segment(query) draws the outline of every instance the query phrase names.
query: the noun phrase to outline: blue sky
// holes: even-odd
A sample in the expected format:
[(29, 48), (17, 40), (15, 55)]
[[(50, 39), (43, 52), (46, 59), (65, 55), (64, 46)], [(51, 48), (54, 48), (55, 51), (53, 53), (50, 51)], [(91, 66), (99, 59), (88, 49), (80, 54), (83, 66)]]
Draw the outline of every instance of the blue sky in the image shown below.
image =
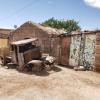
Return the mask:
[(15, 24), (19, 26), (25, 22), (30, 20), (37, 23), (40, 23), (52, 17), (54, 17), (58, 19), (65, 19), (63, 20), (70, 19), (76, 19), (74, 20), (79, 21), (79, 25), (81, 26), (82, 30), (87, 30), (100, 29), (100, 0), (0, 0), (0, 28), (13, 28)]

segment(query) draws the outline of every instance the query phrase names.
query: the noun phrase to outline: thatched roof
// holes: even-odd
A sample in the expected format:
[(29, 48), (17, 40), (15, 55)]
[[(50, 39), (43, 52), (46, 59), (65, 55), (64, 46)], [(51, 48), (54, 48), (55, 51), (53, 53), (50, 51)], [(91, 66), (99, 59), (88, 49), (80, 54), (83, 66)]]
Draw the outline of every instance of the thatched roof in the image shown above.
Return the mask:
[(62, 34), (67, 33), (66, 31), (59, 29), (48, 27), (42, 26), (42, 25), (31, 22), (28, 22), (36, 26), (49, 34), (54, 34), (58, 35)]
[(29, 21), (23, 24), (15, 30), (11, 32), (14, 33), (14, 31), (18, 30), (19, 29), (25, 25), (28, 24), (34, 27), (33, 28), (35, 27), (38, 28), (38, 29), (43, 31), (48, 34), (52, 34), (59, 35), (67, 33), (66, 31), (53, 28), (43, 26), (39, 24), (35, 23), (31, 21)]

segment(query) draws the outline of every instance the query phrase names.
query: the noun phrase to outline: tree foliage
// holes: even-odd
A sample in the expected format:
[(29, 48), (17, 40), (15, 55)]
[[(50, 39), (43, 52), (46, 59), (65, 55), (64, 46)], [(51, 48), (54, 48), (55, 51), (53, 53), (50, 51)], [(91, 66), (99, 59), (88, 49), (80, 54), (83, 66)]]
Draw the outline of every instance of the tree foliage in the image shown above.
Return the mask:
[(53, 17), (43, 22), (42, 25), (50, 27), (59, 29), (63, 29), (69, 32), (73, 31), (80, 30), (80, 26), (79, 26), (77, 21), (73, 20), (65, 20), (67, 21), (63, 20), (60, 20), (56, 19)]

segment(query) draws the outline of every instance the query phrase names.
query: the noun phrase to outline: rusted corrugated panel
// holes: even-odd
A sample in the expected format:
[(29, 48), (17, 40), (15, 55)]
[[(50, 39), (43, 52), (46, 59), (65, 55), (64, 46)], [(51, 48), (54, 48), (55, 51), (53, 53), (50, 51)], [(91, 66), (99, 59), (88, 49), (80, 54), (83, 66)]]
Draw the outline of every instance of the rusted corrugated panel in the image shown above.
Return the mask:
[(11, 42), (11, 45), (22, 45), (33, 42), (39, 40), (36, 38), (29, 38), (31, 39), (26, 39), (14, 42)]
[(97, 33), (96, 36), (96, 40), (95, 53), (95, 69), (96, 71), (100, 71), (100, 33)]
[(61, 64), (64, 65), (69, 65), (69, 59), (70, 49), (70, 45), (71, 37), (69, 35), (68, 37), (64, 37), (62, 38), (61, 49)]
[(72, 66), (78, 66), (79, 60), (80, 47), (81, 41), (81, 35), (73, 35), (71, 38), (70, 52), (69, 65)]

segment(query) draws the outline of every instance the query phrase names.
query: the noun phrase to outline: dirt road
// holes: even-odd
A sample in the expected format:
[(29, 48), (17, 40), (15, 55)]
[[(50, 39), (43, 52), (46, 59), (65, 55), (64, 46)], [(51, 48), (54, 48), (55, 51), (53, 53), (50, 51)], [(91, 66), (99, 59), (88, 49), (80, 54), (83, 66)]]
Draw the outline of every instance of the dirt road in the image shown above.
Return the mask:
[(100, 100), (100, 74), (89, 71), (77, 71), (77, 72), (71, 69), (60, 67), (58, 66), (48, 73), (44, 72), (40, 74), (27, 73), (20, 73), (14, 69), (7, 69), (0, 67), (0, 100)]

